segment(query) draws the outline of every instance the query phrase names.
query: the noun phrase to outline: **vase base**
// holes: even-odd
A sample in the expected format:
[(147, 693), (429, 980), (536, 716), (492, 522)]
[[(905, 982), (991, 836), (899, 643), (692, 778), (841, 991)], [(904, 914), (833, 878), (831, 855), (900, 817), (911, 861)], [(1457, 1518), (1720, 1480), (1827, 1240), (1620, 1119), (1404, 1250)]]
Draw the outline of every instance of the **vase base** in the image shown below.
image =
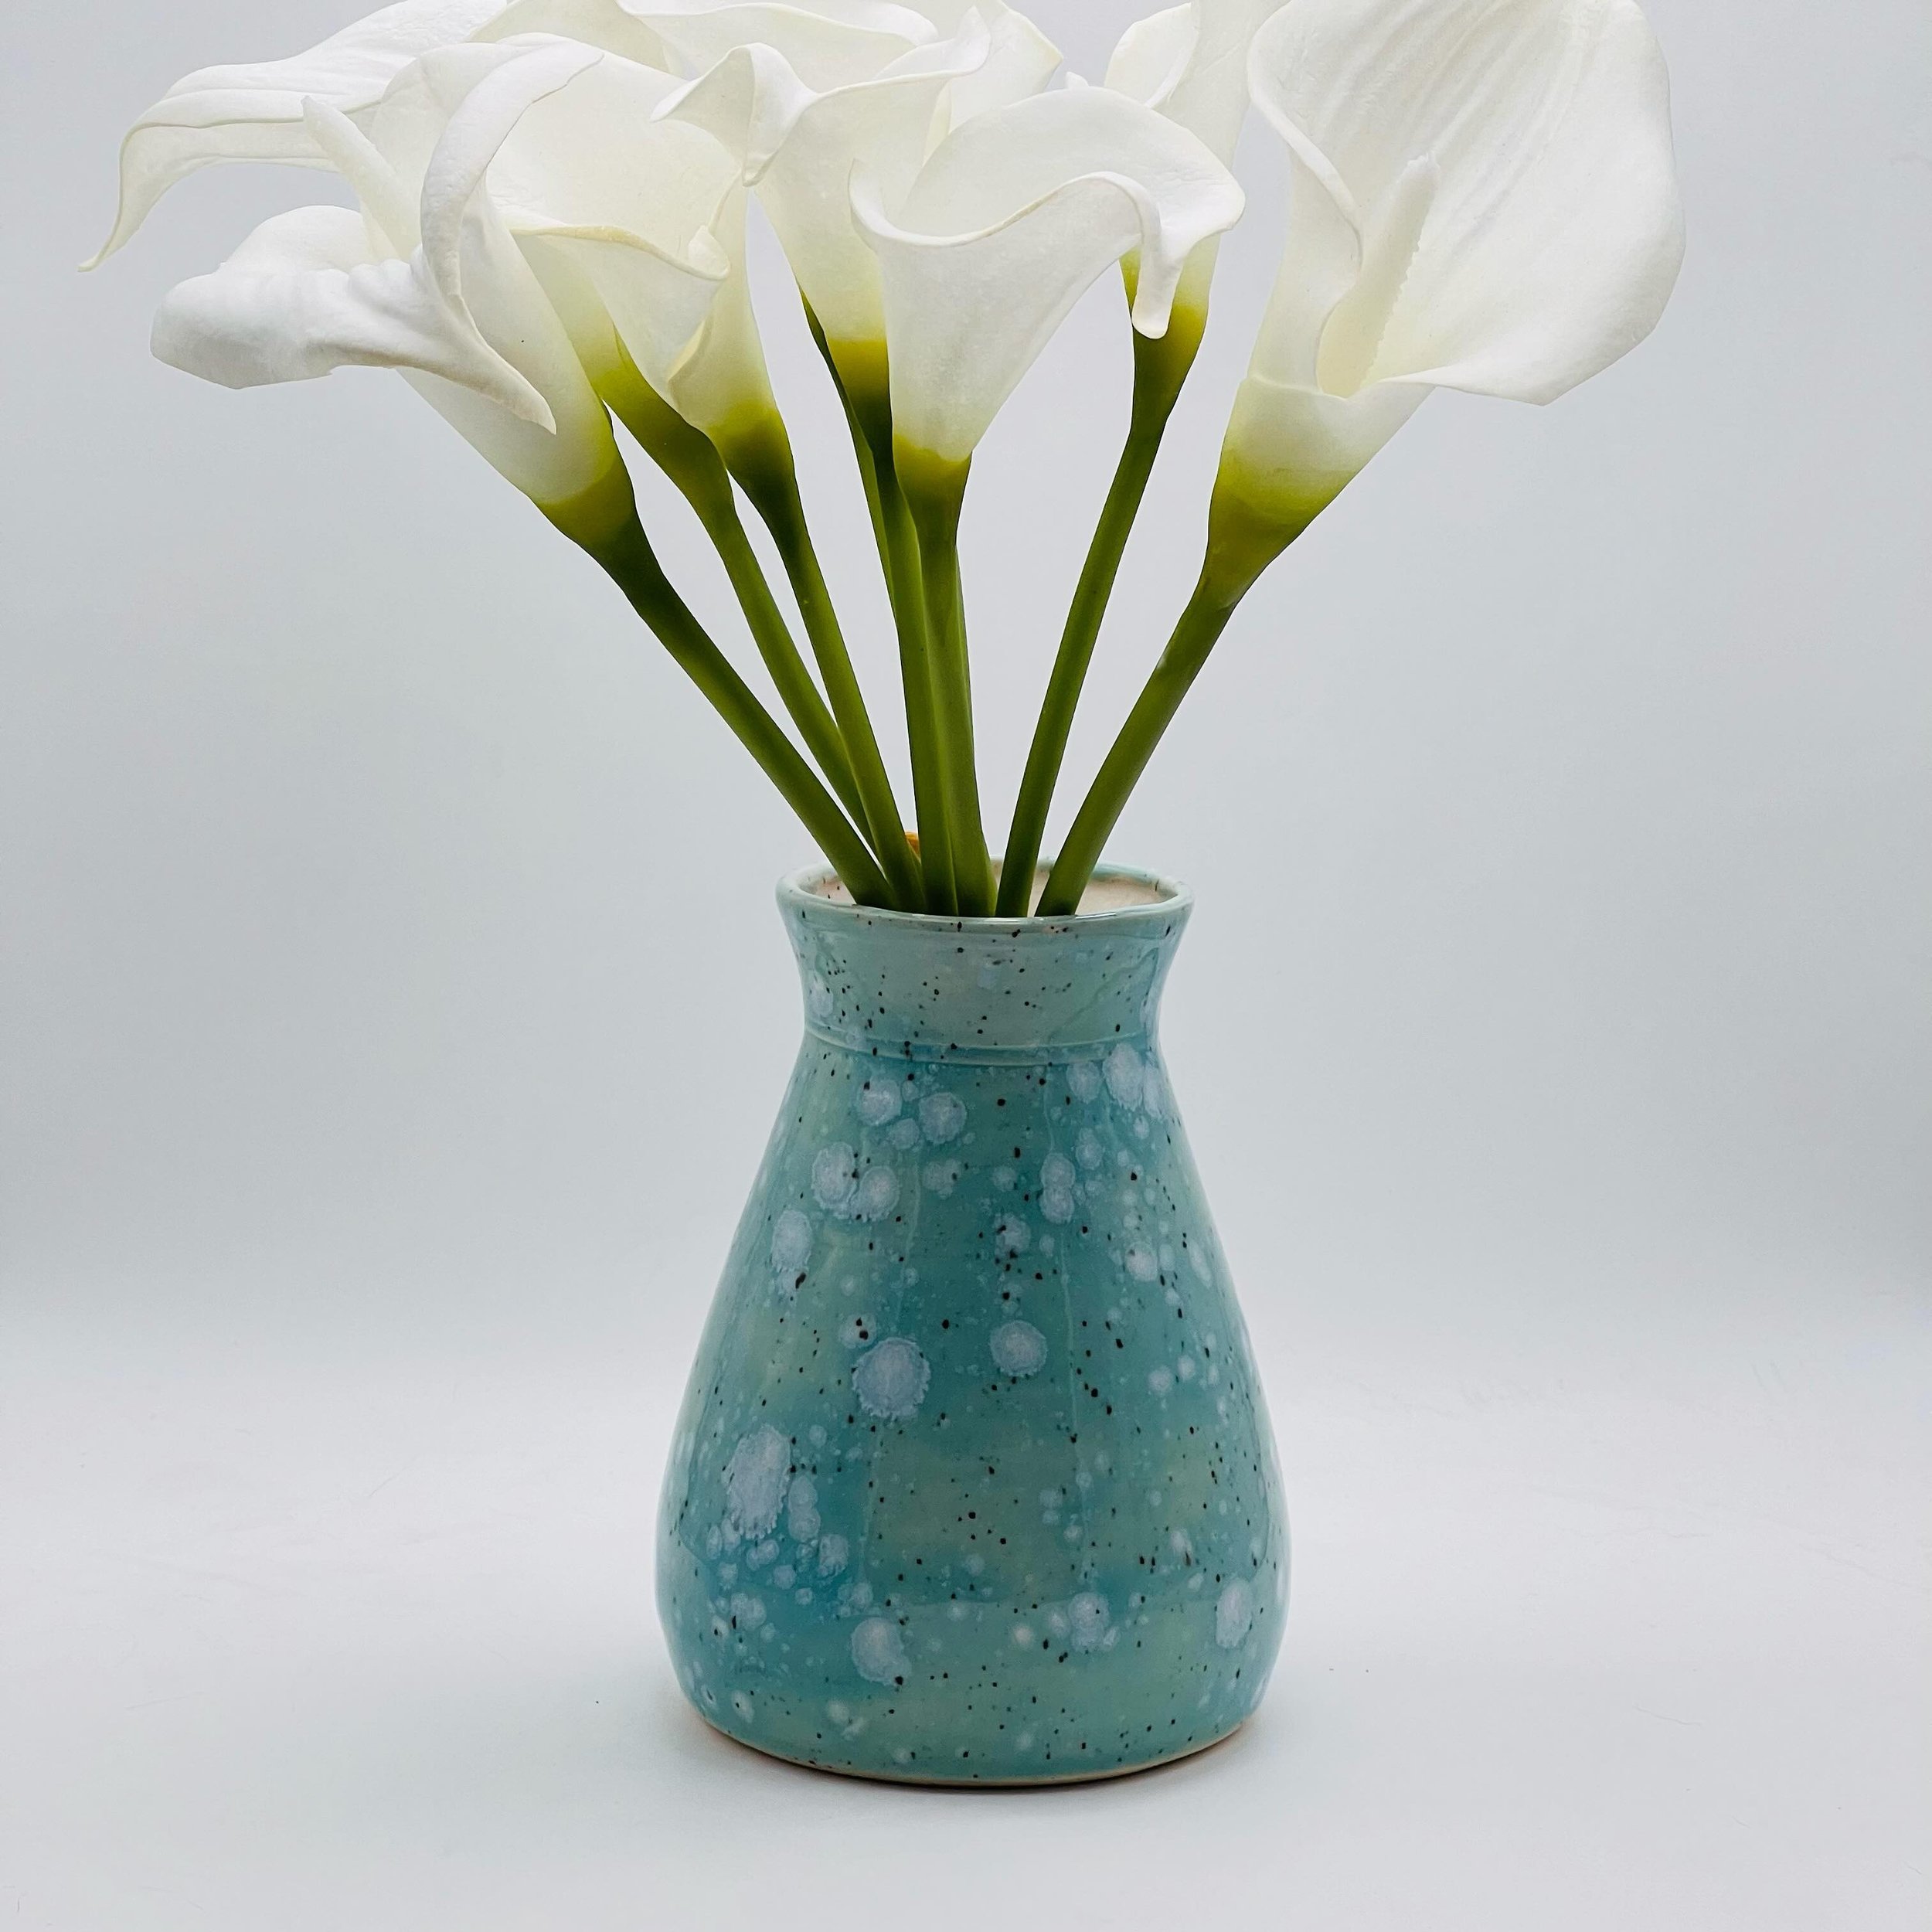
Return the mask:
[(1216, 1736), (1196, 1742), (1164, 1755), (1121, 1765), (1018, 1777), (1000, 1776), (944, 1777), (917, 1771), (866, 1768), (821, 1762), (770, 1748), (735, 1735), (699, 1711), (696, 1713), (718, 1736), (759, 1756), (813, 1772), (863, 1782), (876, 1782), (951, 1791), (1026, 1789), (1093, 1783), (1131, 1777), (1172, 1766), (1217, 1748), (1233, 1738), (1247, 1721), (1245, 1717)]

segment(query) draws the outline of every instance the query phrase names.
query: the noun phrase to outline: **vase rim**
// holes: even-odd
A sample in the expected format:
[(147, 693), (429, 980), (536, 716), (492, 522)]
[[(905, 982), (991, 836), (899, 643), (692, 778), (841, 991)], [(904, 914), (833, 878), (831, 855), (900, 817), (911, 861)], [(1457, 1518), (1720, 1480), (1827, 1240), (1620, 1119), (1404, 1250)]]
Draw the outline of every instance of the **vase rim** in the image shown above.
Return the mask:
[[(1076, 913), (1050, 917), (967, 917), (862, 906), (854, 900), (832, 866), (821, 861), (787, 874), (779, 881), (776, 893), (781, 910), (819, 917), (848, 915), (856, 920), (933, 932), (955, 931), (1022, 936), (1097, 932), (1155, 915), (1185, 915), (1192, 906), (1194, 895), (1187, 884), (1168, 875), (1124, 866), (1097, 866)], [(1032, 897), (1036, 901), (1049, 873), (1043, 865), (1037, 869)]]

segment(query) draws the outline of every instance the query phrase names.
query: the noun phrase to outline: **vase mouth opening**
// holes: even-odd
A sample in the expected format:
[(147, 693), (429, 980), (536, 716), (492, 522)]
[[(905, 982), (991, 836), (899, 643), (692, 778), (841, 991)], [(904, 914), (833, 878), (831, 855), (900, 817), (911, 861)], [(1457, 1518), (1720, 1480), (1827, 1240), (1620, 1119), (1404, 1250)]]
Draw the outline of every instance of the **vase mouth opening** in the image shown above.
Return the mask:
[[(1096, 869), (1073, 914), (1043, 917), (1032, 913), (1022, 917), (967, 917), (860, 906), (831, 866), (822, 862), (795, 871), (780, 881), (777, 894), (783, 906), (819, 912), (836, 909), (864, 920), (922, 928), (1013, 934), (1094, 929), (1112, 920), (1144, 917), (1150, 913), (1182, 913), (1192, 906), (1192, 893), (1185, 883), (1168, 876), (1124, 866), (1106, 866)], [(1049, 876), (1048, 866), (1037, 866), (1029, 903), (1036, 905)]]

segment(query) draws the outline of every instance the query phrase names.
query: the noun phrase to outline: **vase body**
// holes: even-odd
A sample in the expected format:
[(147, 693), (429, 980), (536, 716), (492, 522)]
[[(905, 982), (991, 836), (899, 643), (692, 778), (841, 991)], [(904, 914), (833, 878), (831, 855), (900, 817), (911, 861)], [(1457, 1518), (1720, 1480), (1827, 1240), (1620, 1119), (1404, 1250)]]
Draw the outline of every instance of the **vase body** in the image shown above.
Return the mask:
[(1111, 1774), (1198, 1750), (1233, 1730), (1259, 1701), (1280, 1642), (1287, 1599), (1287, 1546), (1276, 1456), (1254, 1363), (1158, 1048), (1157, 1002), (1190, 903), (1182, 888), (1133, 874), (1103, 874), (1077, 919), (946, 920), (854, 907), (815, 872), (782, 884), (780, 906), (804, 980), (805, 1039), (705, 1329), (673, 1441), (658, 1523), (658, 1607), (682, 1686), (709, 1723), (757, 1750), (848, 1774), (957, 1784), (1032, 1783)]

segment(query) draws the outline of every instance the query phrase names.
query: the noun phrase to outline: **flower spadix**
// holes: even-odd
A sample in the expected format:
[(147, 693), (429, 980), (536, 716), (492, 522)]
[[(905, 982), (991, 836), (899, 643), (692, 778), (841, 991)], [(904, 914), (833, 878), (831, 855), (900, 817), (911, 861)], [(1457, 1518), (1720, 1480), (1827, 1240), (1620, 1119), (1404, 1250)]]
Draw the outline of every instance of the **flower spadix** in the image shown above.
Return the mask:
[(121, 155), (119, 205), (112, 232), (88, 266), (95, 266), (128, 241), (170, 187), (205, 166), (223, 162), (280, 162), (326, 167), (334, 165), (312, 134), (305, 103), (316, 100), (359, 121), (379, 102), (392, 83), (413, 60), (444, 46), (538, 32), (563, 33), (650, 64), (665, 64), (662, 43), (614, 0), (400, 0), (296, 55), (274, 60), (205, 67), (183, 77), (138, 118), (124, 140)]
[(155, 353), (186, 371), (235, 388), (315, 377), (350, 364), (396, 369), (503, 474), (572, 534), (629, 516), (631, 494), (605, 414), (560, 318), (485, 189), (489, 167), (533, 102), (564, 88), (604, 56), (573, 43), (546, 42), (527, 50), (490, 49), (485, 63), (434, 55), (399, 76), (366, 135), (338, 110), (315, 101), (306, 107), (308, 137), (355, 189), (360, 208), (304, 207), (265, 222), (217, 271), (179, 285), (165, 300), (155, 321)]
[(1294, 0), (1257, 35), (1249, 66), (1253, 100), (1291, 156), (1291, 211), (1281, 267), (1226, 435), (1211, 519), (1210, 566), (1241, 587), (1333, 498), (1436, 386), (1544, 403), (1598, 372), (1645, 338), (1657, 322), (1675, 281), (1683, 247), (1663, 59), (1634, 0)]
[(1193, 248), (1239, 218), (1243, 198), (1231, 174), (1193, 134), (1151, 110), (1106, 88), (1074, 87), (1034, 96), (975, 116), (942, 140), (893, 204), (876, 176), (861, 172), (852, 184), (853, 212), (879, 263), (895, 448), (918, 471), (961, 471), (995, 415), (1086, 287), (1130, 250), (1140, 258), (1132, 321), (1143, 335), (1163, 333), (1182, 266)]

